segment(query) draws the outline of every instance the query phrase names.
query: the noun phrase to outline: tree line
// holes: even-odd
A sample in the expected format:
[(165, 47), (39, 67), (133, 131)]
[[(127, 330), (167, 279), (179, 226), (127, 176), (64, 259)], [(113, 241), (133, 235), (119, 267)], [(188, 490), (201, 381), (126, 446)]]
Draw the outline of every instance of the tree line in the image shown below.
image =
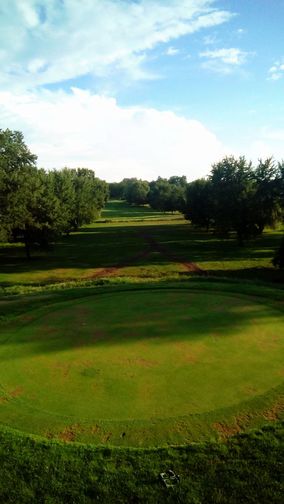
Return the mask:
[(67, 234), (85, 224), (91, 223), (98, 217), (108, 198), (108, 187), (107, 183), (97, 178), (92, 170), (84, 168), (56, 170), (46, 171), (36, 166), (37, 156), (31, 153), (25, 143), (22, 132), (7, 130), (0, 130), (0, 241), (24, 242), (27, 257), (30, 257), (31, 247), (35, 244), (43, 248), (47, 247), (54, 238), (63, 233)]
[(173, 176), (168, 179), (159, 177), (156, 181), (149, 182), (132, 178), (109, 184), (110, 197), (124, 199), (130, 204), (139, 205), (148, 204), (154, 209), (162, 211), (179, 211), (196, 226), (213, 230), (225, 236), (233, 230), (236, 234), (240, 245), (247, 239), (261, 234), (266, 226), (273, 226), (283, 218), (284, 206), (284, 162), (278, 164), (271, 158), (264, 160), (259, 160), (258, 165), (255, 167), (243, 157), (236, 158), (230, 156), (213, 165), (209, 176), (187, 183), (186, 177)]
[[(0, 241), (19, 241), (25, 244), (26, 253), (29, 258), (32, 245), (36, 244), (45, 248), (56, 236), (76, 230), (83, 225), (91, 223), (98, 217), (108, 198), (124, 199), (131, 205), (142, 205), (149, 204), (153, 209), (166, 212), (180, 211), (194, 225), (219, 234), (225, 237), (234, 232), (240, 245), (246, 240), (260, 235), (267, 226), (273, 227), (277, 222), (283, 220), (284, 210), (284, 161), (278, 163), (271, 158), (260, 160), (255, 168), (245, 157), (237, 158), (230, 156), (213, 165), (209, 176), (188, 183), (185, 176), (173, 176), (168, 179), (160, 177), (156, 180), (150, 182), (133, 178), (126, 178), (121, 181), (108, 184), (97, 178), (92, 170), (82, 168), (45, 171), (36, 165), (37, 157), (27, 148), (22, 132), (7, 130), (0, 130)], [(275, 264), (284, 268), (284, 241), (275, 257)]]
[[(187, 183), (186, 177), (159, 178), (155, 181), (149, 182), (132, 178), (109, 184), (111, 197), (125, 199), (129, 204), (142, 205), (147, 203), (154, 209), (162, 211), (179, 211), (195, 226), (209, 230), (224, 237), (230, 236), (232, 232), (236, 235), (238, 243), (242, 245), (247, 240), (262, 234), (265, 227), (274, 227), (278, 222), (283, 221), (284, 211), (284, 161), (276, 162), (272, 157), (259, 161), (256, 167), (243, 156), (237, 158), (229, 156), (213, 165), (209, 176)], [(274, 265), (284, 267), (284, 240), (274, 259)]]
[(131, 205), (142, 205), (149, 204), (153, 209), (165, 212), (171, 211), (169, 212), (178, 211), (183, 212), (186, 201), (186, 196), (187, 180), (185, 176), (173, 176), (168, 179), (160, 177), (155, 181), (149, 182), (144, 180), (140, 180), (136, 178), (126, 178), (119, 182), (109, 183), (110, 198), (122, 199), (126, 200)]

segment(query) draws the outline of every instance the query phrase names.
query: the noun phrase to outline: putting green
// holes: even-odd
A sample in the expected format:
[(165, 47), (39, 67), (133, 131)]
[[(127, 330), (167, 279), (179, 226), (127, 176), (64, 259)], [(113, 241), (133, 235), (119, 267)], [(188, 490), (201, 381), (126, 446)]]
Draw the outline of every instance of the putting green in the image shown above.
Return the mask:
[(268, 397), (271, 390), (278, 389), (283, 381), (284, 325), (283, 313), (274, 306), (251, 296), (235, 295), (223, 292), (191, 291), (187, 289), (148, 289), (110, 291), (37, 309), (20, 318), (17, 324), (2, 330), (0, 350), (0, 410), (2, 423), (27, 431), (68, 440), (89, 440), (118, 443), (128, 439), (130, 444), (139, 444), (144, 436), (146, 444), (183, 438), (186, 432), (189, 440), (210, 431), (215, 420), (221, 421), (228, 415), (237, 415), (245, 405), (246, 411), (253, 412), (259, 398)]

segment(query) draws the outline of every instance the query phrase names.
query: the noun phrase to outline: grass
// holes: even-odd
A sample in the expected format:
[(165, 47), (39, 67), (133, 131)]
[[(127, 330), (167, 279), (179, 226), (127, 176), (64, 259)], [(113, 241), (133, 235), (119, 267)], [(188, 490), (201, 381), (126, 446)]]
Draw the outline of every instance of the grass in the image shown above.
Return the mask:
[[(281, 478), (283, 471), (283, 374), (281, 356), (283, 340), (283, 273), (271, 267), (271, 259), (283, 233), (283, 228), (268, 230), (256, 240), (238, 248), (233, 235), (229, 241), (195, 229), (179, 215), (156, 212), (147, 207), (130, 207), (122, 202), (110, 202), (99, 221), (59, 241), (48, 254), (34, 249), (33, 259), (27, 262), (21, 245), (2, 244), (0, 248), (0, 318), (1, 322), (0, 373), (2, 388), (0, 403), (2, 426), (0, 430), (0, 503), (143, 503), (175, 502), (196, 504), (281, 503), (284, 489)], [(158, 474), (172, 467), (182, 478), (179, 486), (168, 492), (160, 483)]]
[[(241, 503), (258, 504), (283, 504), (283, 453), (284, 425), (279, 422), (259, 430), (233, 437), (226, 444), (209, 442), (186, 446), (151, 449), (122, 449), (99, 446), (49, 442), (36, 437), (19, 434), (9, 430), (0, 431), (0, 467), (2, 477), (0, 481), (0, 498), (2, 503), (37, 504), (90, 504), (96, 502), (103, 504), (145, 503), (150, 504), (170, 503), (207, 504), (237, 504)], [(180, 483), (175, 489), (166, 490), (159, 479), (159, 473), (172, 467), (180, 476)]]
[[(2, 244), (0, 248), (0, 286), (5, 287), (17, 285), (43, 285), (61, 282), (84, 281), (92, 281), (99, 277), (109, 276), (122, 278), (145, 279), (180, 278), (193, 274), (187, 263), (195, 263), (209, 275), (234, 278), (270, 281), (277, 283), (284, 283), (284, 272), (272, 268), (271, 260), (283, 233), (283, 228), (268, 230), (256, 240), (247, 243), (245, 247), (238, 247), (233, 236), (230, 240), (224, 240), (204, 231), (196, 230), (179, 215), (156, 213), (146, 207), (131, 208), (123, 202), (110, 202), (103, 214), (101, 221), (84, 228), (68, 237), (62, 237), (50, 253), (41, 253), (35, 250), (32, 261), (26, 261), (23, 246)], [(131, 218), (131, 212), (140, 216), (138, 222)], [(112, 219), (104, 219), (108, 212), (112, 215)], [(156, 219), (151, 218), (153, 214), (158, 215)], [(112, 271), (105, 271), (112, 267)]]
[[(47, 306), (45, 297), (40, 306), (11, 320), (2, 332), (0, 380), (1, 384), (2, 422), (22, 430), (60, 439), (140, 446), (218, 438), (221, 432), (220, 421), (230, 431), (261, 423), (268, 414), (269, 409), (277, 407), (277, 412), (281, 414), (280, 394), (283, 379), (284, 331), (283, 310), (264, 299), (254, 295), (233, 295), (223, 290), (220, 282), (213, 296), (206, 282), (195, 282), (195, 289), (186, 284), (181, 286), (166, 284), (162, 290), (158, 286), (138, 288), (95, 289), (86, 297), (64, 301), (64, 292), (61, 301)], [(245, 415), (247, 420), (235, 421)]]

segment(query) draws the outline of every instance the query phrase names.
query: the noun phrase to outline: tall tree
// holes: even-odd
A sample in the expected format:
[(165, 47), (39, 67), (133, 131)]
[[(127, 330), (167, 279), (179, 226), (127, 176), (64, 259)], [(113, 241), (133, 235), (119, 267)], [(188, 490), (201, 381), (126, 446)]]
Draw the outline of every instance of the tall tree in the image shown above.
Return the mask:
[(250, 237), (256, 233), (256, 225), (254, 217), (253, 200), (256, 188), (251, 162), (247, 162), (244, 157), (235, 158), (231, 156), (225, 158), (218, 163), (213, 165), (210, 177), (212, 188), (213, 214), (216, 229), (225, 233), (231, 230), (236, 232), (239, 244), (243, 244), (244, 240)]
[(264, 160), (260, 159), (256, 168), (254, 171), (254, 177), (256, 184), (254, 199), (254, 204), (255, 220), (258, 232), (261, 234), (265, 226), (274, 226), (280, 219), (282, 214), (281, 203), (281, 173), (280, 164), (277, 165), (271, 157)]
[(190, 220), (193, 225), (206, 228), (208, 230), (211, 224), (213, 225), (213, 212), (212, 189), (211, 181), (204, 179), (197, 179), (187, 185), (186, 197), (186, 201), (184, 209), (185, 218)]

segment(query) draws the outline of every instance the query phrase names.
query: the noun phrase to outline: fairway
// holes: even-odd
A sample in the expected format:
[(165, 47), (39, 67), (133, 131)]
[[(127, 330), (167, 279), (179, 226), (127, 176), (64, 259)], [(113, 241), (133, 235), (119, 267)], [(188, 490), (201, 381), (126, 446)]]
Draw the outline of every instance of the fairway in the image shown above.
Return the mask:
[(188, 288), (156, 288), (110, 289), (81, 298), (40, 307), (24, 314), (2, 331), (0, 351), (1, 366), (0, 373), (1, 392), (0, 397), (1, 419), (4, 424), (26, 431), (70, 441), (76, 440), (108, 442), (116, 444), (143, 445), (186, 440), (195, 441), (216, 433), (225, 425), (234, 423), (244, 410), (251, 421), (259, 409), (264, 411), (266, 398), (279, 389), (283, 380), (284, 332), (283, 312), (271, 303), (256, 297), (218, 291), (213, 293), (201, 286), (195, 290)]

